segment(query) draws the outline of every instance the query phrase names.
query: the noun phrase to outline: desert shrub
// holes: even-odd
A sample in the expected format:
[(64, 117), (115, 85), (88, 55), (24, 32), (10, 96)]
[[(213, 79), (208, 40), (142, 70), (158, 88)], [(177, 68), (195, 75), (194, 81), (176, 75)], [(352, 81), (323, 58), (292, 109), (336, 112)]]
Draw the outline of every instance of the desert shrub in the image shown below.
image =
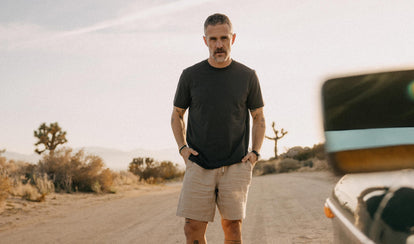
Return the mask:
[(276, 164), (272, 163), (266, 163), (268, 164), (264, 164), (263, 171), (264, 173), (262, 174), (269, 174), (276, 173), (277, 171), (277, 169)]
[(53, 183), (50, 179), (49, 181), (47, 174), (43, 174), (43, 176), (34, 176), (33, 181), (34, 181), (34, 185), (38, 190), (40, 194), (45, 195), (51, 193), (55, 191), (55, 188)]
[(35, 184), (35, 179), (39, 177), (38, 167), (37, 165), (23, 162), (15, 162), (11, 160), (10, 162), (11, 164), (16, 166), (16, 170), (12, 173), (11, 173), (15, 179), (19, 178), (22, 182), (26, 184), (27, 183)]
[(311, 148), (298, 146), (290, 148), (288, 151), (280, 155), (278, 159), (273, 158), (267, 161), (259, 161), (256, 165), (253, 171), (253, 175), (261, 175), (277, 173), (281, 173), (293, 171), (314, 171), (327, 170), (330, 168), (326, 161), (325, 156), (325, 151), (324, 144), (322, 143), (320, 144), (316, 144)]
[[(55, 191), (54, 183), (48, 178), (47, 174), (43, 173), (39, 171), (38, 165), (28, 163), (24, 162), (15, 162), (12, 160), (10, 160), (10, 164), (14, 165), (18, 168), (9, 174), (14, 178), (14, 183), (17, 188), (21, 187), (19, 183), (21, 183), (28, 186), (22, 188), (30, 192), (29, 187), (30, 186), (36, 189), (40, 195), (46, 195)], [(27, 195), (28, 200), (32, 200), (33, 201), (37, 199), (37, 194), (31, 193)]]
[(313, 160), (309, 159), (307, 160), (303, 162), (302, 161), (302, 166), (305, 167), (313, 168), (314, 164)]
[(314, 157), (314, 154), (311, 148), (307, 147), (303, 148), (300, 152), (299, 150), (298, 154), (293, 157), (292, 158), (299, 161), (304, 161)]
[(284, 158), (286, 159), (283, 159), (279, 162), (278, 167), (279, 170), (277, 170), (281, 173), (297, 170), (297, 169), (301, 168), (302, 165), (298, 160), (289, 158)]
[(306, 147), (302, 147), (298, 146), (291, 148), (285, 153), (281, 155), (281, 158), (291, 158), (295, 159), (299, 161), (304, 161), (309, 160), (316, 157), (317, 159), (321, 160), (325, 159), (325, 152), (324, 145), (325, 144), (321, 143), (319, 144), (315, 144), (312, 148)]
[(269, 161), (258, 161), (255, 166), (253, 170), (253, 174), (256, 175), (263, 175), (277, 173), (277, 160), (271, 160)]
[(5, 200), (6, 200), (9, 194), (10, 188), (11, 190), (11, 185), (8, 177), (5, 175), (1, 173), (0, 174), (0, 204)]
[(184, 176), (184, 172), (180, 170), (179, 169), (177, 164), (173, 164), (172, 162), (168, 161), (162, 161), (159, 166), (159, 177), (166, 180), (170, 180), (174, 179), (181, 178)]
[(11, 186), (11, 184), (9, 178), (7, 174), (7, 163), (5, 158), (4, 157), (0, 157), (0, 205), (1, 205), (3, 201), (7, 199)]
[(138, 176), (142, 180), (148, 183), (158, 183), (162, 182), (166, 180), (171, 180), (175, 179), (182, 178), (185, 172), (179, 170), (178, 165), (173, 163), (169, 161), (164, 161), (160, 162), (156, 161), (152, 158), (134, 158), (132, 162), (129, 165), (129, 171)]
[(104, 169), (104, 164), (101, 158), (91, 155), (86, 155), (82, 150), (74, 153), (68, 148), (64, 148), (51, 154), (44, 155), (38, 164), (31, 164), (26, 162), (9, 160), (8, 162), (4, 157), (0, 157), (0, 202), (7, 197), (9, 193), (14, 196), (18, 196), (30, 201), (43, 201), (46, 195), (55, 191), (62, 191), (71, 192), (75, 191), (94, 192), (112, 192), (111, 188), (113, 184), (114, 175), (110, 169)]
[[(152, 165), (151, 164), (154, 160), (151, 158), (144, 158), (138, 157), (140, 158), (134, 158), (132, 162), (129, 165), (129, 172), (130, 172), (139, 177), (140, 180), (144, 178), (144, 171), (148, 166), (148, 164)], [(146, 165), (147, 163), (147, 166)]]
[(39, 171), (42, 173), (46, 173), (51, 180), (52, 180), (57, 191), (61, 191), (62, 190), (68, 192), (78, 191), (87, 192), (109, 192), (113, 181), (113, 176), (108, 169), (103, 169), (104, 163), (100, 157), (91, 155), (85, 155), (84, 151), (82, 150), (72, 154), (72, 149), (68, 148), (64, 148), (56, 151), (53, 154), (45, 155), (39, 163)]
[(5, 178), (6, 176), (11, 180), (13, 180), (15, 178), (19, 178), (20, 173), (19, 172), (19, 168), (14, 161), (9, 161), (4, 157), (0, 157), (0, 172)]
[(72, 156), (72, 150), (70, 149), (57, 150), (54, 154), (48, 154), (43, 156), (38, 165), (39, 167), (39, 171), (47, 174), (49, 178), (53, 181), (55, 188), (58, 191), (65, 190), (63, 191), (71, 192), (72, 190), (73, 177), (77, 168), (79, 168), (80, 164), (79, 160), (81, 152), (76, 154), (77, 155)]
[(112, 190), (111, 188), (113, 184), (114, 175), (110, 169), (105, 169), (100, 173), (98, 177), (98, 181), (100, 185), (100, 190), (104, 192), (112, 192)]
[(314, 155), (317, 159), (322, 160), (326, 159), (326, 157), (325, 144), (323, 143), (319, 143), (321, 144), (317, 144), (313, 146), (312, 150), (314, 151)]
[(142, 173), (142, 178), (145, 180), (150, 180), (150, 178), (159, 178), (160, 172), (160, 168), (158, 167), (159, 163), (153, 160), (155, 159), (152, 158), (146, 158), (145, 163), (146, 167), (144, 169)]
[(97, 193), (101, 192), (101, 185), (99, 181), (99, 177), (101, 172), (104, 165), (101, 158), (94, 156), (89, 156), (83, 157), (83, 155), (77, 159), (79, 163), (78, 167), (73, 169), (74, 174), (72, 177), (73, 182), (72, 183), (72, 187), (78, 191), (87, 192), (97, 192)]

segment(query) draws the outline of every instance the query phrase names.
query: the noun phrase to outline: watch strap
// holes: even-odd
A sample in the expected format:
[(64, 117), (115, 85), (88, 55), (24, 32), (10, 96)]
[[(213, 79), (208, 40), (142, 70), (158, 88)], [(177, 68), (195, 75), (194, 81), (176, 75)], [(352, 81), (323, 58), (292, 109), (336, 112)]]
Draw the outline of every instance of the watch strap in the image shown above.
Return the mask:
[(253, 152), (257, 157), (258, 159), (260, 156), (260, 154), (255, 150), (250, 151)]

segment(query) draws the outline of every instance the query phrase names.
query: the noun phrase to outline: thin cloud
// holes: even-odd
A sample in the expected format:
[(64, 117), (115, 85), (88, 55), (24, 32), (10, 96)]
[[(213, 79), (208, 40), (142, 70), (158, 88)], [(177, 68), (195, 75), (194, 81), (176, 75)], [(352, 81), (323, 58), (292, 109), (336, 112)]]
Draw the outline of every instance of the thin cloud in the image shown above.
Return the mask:
[(132, 23), (135, 21), (157, 16), (168, 14), (185, 9), (208, 2), (214, 1), (216, 0), (180, 0), (177, 1), (150, 8), (117, 18), (101, 22), (93, 25), (80, 28), (69, 31), (61, 32), (55, 35), (29, 41), (25, 41), (23, 42), (10, 45), (9, 48), (13, 49), (16, 48), (27, 48), (39, 43), (47, 42), (85, 34), (115, 27)]

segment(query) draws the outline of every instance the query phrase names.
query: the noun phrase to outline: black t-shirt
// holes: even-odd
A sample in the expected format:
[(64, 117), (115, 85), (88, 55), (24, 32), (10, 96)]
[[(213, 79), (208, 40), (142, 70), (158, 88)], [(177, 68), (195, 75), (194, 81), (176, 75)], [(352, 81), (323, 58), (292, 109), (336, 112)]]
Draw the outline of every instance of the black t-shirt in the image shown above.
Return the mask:
[(197, 156), (191, 155), (189, 159), (204, 168), (208, 169), (212, 169), (240, 162), (247, 153), (249, 142), (250, 127), (249, 122), (249, 113), (248, 109), (256, 109), (264, 106), (260, 86), (255, 71), (240, 63), (233, 60), (231, 64), (224, 68), (215, 68), (210, 65), (206, 59), (184, 70), (181, 75), (177, 88), (174, 100), (174, 106), (185, 109), (189, 108), (186, 139), (189, 146), (199, 153)]

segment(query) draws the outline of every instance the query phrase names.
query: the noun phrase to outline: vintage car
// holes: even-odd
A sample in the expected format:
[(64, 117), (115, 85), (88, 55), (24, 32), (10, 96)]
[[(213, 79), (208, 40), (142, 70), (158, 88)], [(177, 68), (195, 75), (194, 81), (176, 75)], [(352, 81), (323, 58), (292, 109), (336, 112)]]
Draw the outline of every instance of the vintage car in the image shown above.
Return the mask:
[(331, 196), (326, 200), (324, 208), (326, 216), (332, 219), (335, 243), (405, 243), (414, 244), (414, 70), (396, 71), (366, 74), (330, 79), (324, 83), (322, 90), (322, 97), (323, 117), (325, 136), (325, 149), (329, 162), (332, 166), (335, 173), (343, 176), (335, 186)]

